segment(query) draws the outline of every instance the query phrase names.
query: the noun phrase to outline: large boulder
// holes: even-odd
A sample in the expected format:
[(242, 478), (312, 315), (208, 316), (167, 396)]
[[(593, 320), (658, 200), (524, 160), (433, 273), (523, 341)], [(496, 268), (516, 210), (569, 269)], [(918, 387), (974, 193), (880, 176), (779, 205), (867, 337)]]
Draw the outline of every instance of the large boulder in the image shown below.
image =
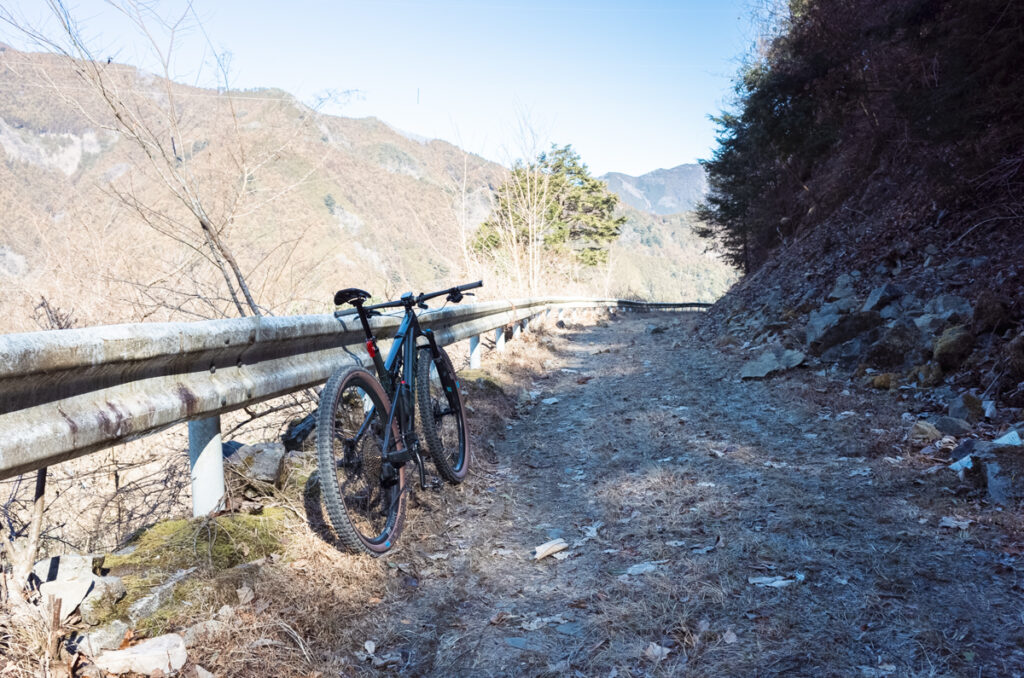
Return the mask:
[(957, 325), (947, 329), (935, 340), (933, 348), (933, 359), (947, 372), (954, 370), (961, 365), (971, 352), (974, 342), (974, 337), (967, 328), (962, 325)]

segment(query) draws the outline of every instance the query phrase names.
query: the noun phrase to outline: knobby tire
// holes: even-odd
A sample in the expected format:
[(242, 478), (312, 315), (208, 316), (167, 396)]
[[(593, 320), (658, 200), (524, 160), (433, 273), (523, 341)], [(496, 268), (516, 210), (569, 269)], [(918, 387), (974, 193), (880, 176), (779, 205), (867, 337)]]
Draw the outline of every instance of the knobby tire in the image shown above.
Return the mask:
[[(416, 379), (417, 405), (422, 433), (428, 450), (438, 472), (447, 481), (454, 484), (461, 483), (468, 473), (471, 459), (468, 433), (466, 428), (463, 405), (454, 368), (445, 351), (439, 347), (440, 360), (437, 366), (438, 371), (431, 380), (431, 368), (435, 366), (430, 348), (421, 348), (417, 360), (417, 374)], [(442, 383), (440, 370), (446, 370), (451, 383), (455, 384), (453, 395), (457, 407), (452, 409)]]
[[(339, 370), (331, 376), (320, 395), (317, 417), (317, 457), (322, 497), (330, 520), (340, 540), (350, 551), (380, 556), (392, 548), (400, 533), (404, 522), (407, 496), (404, 467), (397, 468), (397, 482), (387, 486), (382, 480), (383, 458), (382, 442), (390, 405), (389, 399), (379, 381), (365, 369), (352, 367)], [(373, 415), (363, 435), (357, 438), (358, 431), (367, 420), (368, 402), (373, 405)], [(393, 425), (392, 441), (400, 440)]]

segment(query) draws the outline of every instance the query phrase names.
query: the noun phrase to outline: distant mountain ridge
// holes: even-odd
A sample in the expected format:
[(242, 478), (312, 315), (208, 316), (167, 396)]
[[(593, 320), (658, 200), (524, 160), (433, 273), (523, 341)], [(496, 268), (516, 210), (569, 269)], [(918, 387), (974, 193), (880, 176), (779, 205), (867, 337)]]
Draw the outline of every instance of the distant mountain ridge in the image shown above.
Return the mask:
[(670, 169), (659, 169), (637, 177), (617, 172), (607, 173), (600, 178), (608, 184), (610, 190), (618, 195), (624, 203), (636, 209), (660, 215), (666, 215), (691, 211), (704, 196), (707, 190), (707, 182), (704, 170), (698, 163), (679, 165)]

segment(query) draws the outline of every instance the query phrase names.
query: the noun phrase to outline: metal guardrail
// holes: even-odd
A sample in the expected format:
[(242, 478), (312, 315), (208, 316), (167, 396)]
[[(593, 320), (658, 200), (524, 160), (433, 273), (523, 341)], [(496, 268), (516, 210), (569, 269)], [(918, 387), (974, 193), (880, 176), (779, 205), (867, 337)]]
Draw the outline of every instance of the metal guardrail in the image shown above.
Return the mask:
[[(201, 452), (216, 443), (219, 458), (219, 414), (322, 383), (340, 366), (362, 360), (364, 338), (354, 314), (248, 318), (196, 322), (117, 325), (0, 336), (0, 480), (151, 434), (178, 423), (189, 422), (194, 467)], [(610, 299), (552, 298), (470, 304), (421, 313), (421, 324), (434, 330), (442, 346), (470, 338), (471, 363), (479, 363), (480, 335), (497, 328), (504, 328), (553, 309), (618, 308), (629, 310), (702, 309), (710, 304), (669, 304)], [(380, 338), (392, 337), (400, 319), (386, 316), (374, 318), (371, 323)]]

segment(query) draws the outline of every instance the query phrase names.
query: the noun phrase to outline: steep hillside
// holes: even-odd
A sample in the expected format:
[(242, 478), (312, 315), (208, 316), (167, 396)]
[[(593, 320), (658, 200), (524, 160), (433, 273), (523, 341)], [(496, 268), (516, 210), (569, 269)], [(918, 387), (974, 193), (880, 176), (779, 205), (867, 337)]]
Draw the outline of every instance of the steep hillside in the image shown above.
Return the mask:
[(601, 177), (608, 185), (610, 190), (618, 195), (624, 203), (638, 210), (650, 212), (659, 215), (667, 215), (690, 211), (703, 198), (707, 188), (707, 182), (703, 168), (697, 164), (683, 164), (670, 169), (659, 169), (637, 177), (615, 172), (609, 173)]
[[(468, 277), (490, 278), (485, 294), (500, 297), (517, 293), (490, 274), (469, 246), (473, 232), (489, 213), (493, 189), (502, 182), (506, 169), (444, 142), (413, 139), (374, 119), (352, 119), (318, 114), (280, 90), (261, 90), (225, 93), (179, 85), (116, 63), (98, 65), (110, 96), (124, 102), (123, 112), (139, 119), (144, 130), (141, 146), (112, 117), (110, 109), (81, 75), (92, 65), (0, 47), (0, 206), (0, 332), (33, 330), (40, 300), (71, 314), (79, 325), (145, 320), (190, 319), (234, 314), (191, 204), (197, 199), (235, 258), (261, 308), (276, 314), (324, 311), (333, 289), (355, 283), (381, 295)], [(634, 272), (629, 286), (661, 298), (689, 298), (707, 286), (676, 274), (675, 256), (648, 248), (635, 252), (627, 247), (617, 259)], [(601, 293), (610, 286), (607, 271), (594, 271), (579, 293)], [(725, 271), (724, 263), (704, 258), (708, 270)]]
[(739, 111), (722, 116), (721, 146), (708, 166), (712, 191), (704, 214), (734, 261), (752, 271), (709, 315), (709, 335), (733, 334), (757, 348), (777, 342), (812, 355), (838, 374), (863, 376), (867, 383), (892, 390), (918, 408), (942, 411), (965, 390), (1002, 408), (1024, 406), (1024, 310), (1020, 294), (1024, 281), (1021, 197), (1024, 186), (1024, 111), (1019, 105), (1024, 88), (1016, 74), (1018, 57), (1024, 48), (1024, 7), (993, 0), (978, 3), (814, 0), (795, 4), (793, 18), (762, 61), (741, 74), (744, 98)]

